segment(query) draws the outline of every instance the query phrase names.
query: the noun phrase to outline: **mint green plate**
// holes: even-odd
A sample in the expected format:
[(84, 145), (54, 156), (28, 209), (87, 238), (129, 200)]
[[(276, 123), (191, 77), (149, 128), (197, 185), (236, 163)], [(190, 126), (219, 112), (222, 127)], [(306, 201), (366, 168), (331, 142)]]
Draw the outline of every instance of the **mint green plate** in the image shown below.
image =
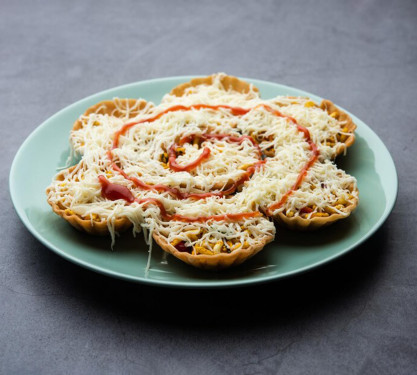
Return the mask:
[[(170, 256), (164, 262), (163, 251), (154, 244), (149, 272), (145, 272), (148, 256), (148, 249), (140, 235), (135, 240), (129, 232), (118, 237), (114, 251), (110, 251), (110, 239), (90, 236), (76, 231), (64, 220), (54, 214), (46, 201), (45, 189), (51, 181), (58, 167), (64, 165), (69, 154), (68, 136), (74, 121), (90, 106), (102, 100), (118, 97), (143, 98), (158, 104), (163, 95), (180, 83), (188, 81), (193, 77), (174, 77), (145, 81), (117, 87), (91, 96), (71, 105), (54, 115), (37, 128), (24, 142), (15, 156), (10, 173), (10, 192), (17, 213), (30, 232), (47, 247), (70, 261), (100, 273), (132, 281), (165, 286), (210, 288), (253, 284), (281, 278), (308, 270), (330, 261), (353, 249), (373, 234), (384, 222), (394, 206), (398, 184), (396, 170), (392, 159), (386, 147), (375, 133), (359, 119), (352, 115), (357, 127), (357, 142), (349, 149), (347, 157), (339, 156), (338, 165), (357, 178), (360, 195), (360, 203), (356, 211), (347, 219), (314, 233), (297, 233), (278, 228), (276, 239), (261, 252), (241, 266), (218, 273), (210, 273), (193, 268)], [(279, 95), (307, 96), (319, 102), (321, 98), (303, 91), (274, 83), (248, 79), (259, 88), (264, 99)]]

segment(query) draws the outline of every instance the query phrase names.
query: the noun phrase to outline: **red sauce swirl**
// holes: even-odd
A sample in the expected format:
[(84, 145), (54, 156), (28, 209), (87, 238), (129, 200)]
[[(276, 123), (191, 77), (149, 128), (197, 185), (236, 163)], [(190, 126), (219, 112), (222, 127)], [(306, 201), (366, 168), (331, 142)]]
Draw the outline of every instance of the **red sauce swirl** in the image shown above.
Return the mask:
[[(147, 184), (134, 177), (129, 176), (113, 162), (113, 149), (118, 148), (120, 136), (124, 135), (131, 127), (143, 123), (152, 123), (167, 113), (177, 111), (188, 111), (194, 109), (210, 109), (214, 110), (227, 109), (235, 116), (242, 116), (254, 109), (262, 107), (277, 117), (283, 117), (291, 121), (304, 136), (312, 153), (311, 157), (301, 170), (294, 185), (282, 196), (281, 200), (269, 206), (266, 211), (267, 215), (272, 215), (274, 211), (282, 206), (293, 192), (299, 188), (312, 165), (317, 161), (319, 154), (318, 148), (312, 141), (308, 129), (298, 124), (293, 117), (284, 115), (280, 112), (265, 104), (261, 104), (251, 109), (221, 105), (196, 104), (189, 106), (178, 105), (170, 107), (152, 117), (134, 122), (127, 123), (119, 130), (114, 135), (112, 149), (108, 151), (107, 155), (112, 164), (112, 168), (118, 172), (125, 178), (133, 182), (135, 186), (145, 190), (152, 190), (169, 193), (180, 199), (203, 199), (213, 196), (222, 196), (231, 194), (241, 185), (250, 178), (257, 168), (266, 162), (261, 160), (248, 168), (241, 178), (228, 189), (223, 191), (204, 193), (186, 193), (162, 184), (152, 185)], [(225, 220), (234, 221), (239, 221), (247, 218), (261, 216), (259, 211), (244, 213), (191, 217), (174, 214), (168, 214), (162, 202), (155, 198), (135, 199), (131, 191), (125, 186), (110, 183), (104, 176), (99, 176), (99, 180), (102, 186), (102, 193), (105, 198), (112, 200), (123, 199), (129, 203), (137, 202), (146, 206), (153, 203), (159, 207), (162, 218), (168, 221), (172, 220), (188, 222), (204, 222), (212, 220), (217, 221)], [(195, 168), (210, 156), (210, 149), (204, 148), (202, 154), (193, 162), (185, 166), (180, 166), (176, 161), (175, 144), (169, 149), (169, 167), (175, 171), (189, 171)], [(239, 137), (223, 134), (205, 134), (203, 139), (224, 139), (230, 142), (242, 143), (246, 138), (257, 148), (260, 160), (262, 155), (259, 146), (252, 137), (246, 135)], [(191, 141), (190, 135), (179, 141), (180, 145)]]

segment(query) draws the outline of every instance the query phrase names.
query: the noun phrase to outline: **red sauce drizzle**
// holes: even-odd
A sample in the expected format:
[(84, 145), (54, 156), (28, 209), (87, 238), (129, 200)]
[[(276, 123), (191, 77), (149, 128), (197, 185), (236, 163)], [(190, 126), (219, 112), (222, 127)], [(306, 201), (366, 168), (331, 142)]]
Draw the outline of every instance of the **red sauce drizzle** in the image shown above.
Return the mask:
[[(226, 190), (214, 192), (202, 193), (192, 193), (182, 192), (178, 189), (162, 184), (151, 185), (147, 184), (135, 177), (128, 176), (116, 163), (112, 163), (112, 168), (119, 173), (125, 178), (133, 182), (135, 186), (145, 190), (152, 190), (162, 192), (167, 192), (179, 199), (205, 199), (212, 196), (217, 196), (222, 197), (233, 193), (245, 182), (250, 178), (258, 167), (266, 162), (261, 160), (247, 169), (240, 179), (233, 184)], [(169, 160), (171, 169), (173, 165), (178, 167), (177, 171), (185, 170), (189, 171), (196, 167), (209, 157), (210, 149), (205, 148), (200, 156), (193, 162), (185, 166), (178, 165), (175, 161), (176, 156), (175, 151), (177, 144), (170, 147), (170, 156)], [(240, 137), (232, 136), (225, 134), (204, 134), (199, 136), (203, 139), (224, 139), (229, 142), (233, 142), (241, 144), (246, 139), (250, 141), (257, 149), (259, 158), (263, 157), (259, 146), (254, 139), (250, 136), (245, 135)], [(113, 149), (118, 147), (118, 137), (131, 127), (140, 122), (125, 124), (122, 129), (115, 133), (113, 145)], [(197, 135), (191, 135), (180, 139), (179, 145), (191, 142)], [(111, 149), (106, 153), (110, 161), (113, 161), (113, 154)], [(237, 112), (241, 111), (249, 111), (238, 108), (234, 108)], [(182, 108), (192, 108), (190, 107), (178, 106)], [(212, 106), (207, 106), (211, 108)]]
[(112, 164), (112, 168), (116, 171), (120, 173), (125, 179), (132, 181), (135, 185), (143, 190), (152, 190), (160, 192), (167, 192), (174, 196), (178, 199), (182, 200), (190, 198), (198, 200), (201, 199), (205, 199), (212, 196), (217, 196), (221, 197), (232, 194), (238, 189), (238, 187), (248, 180), (249, 180), (257, 168), (258, 168), (266, 162), (265, 160), (262, 160), (249, 167), (246, 171), (241, 177), (241, 178), (234, 183), (226, 190), (214, 192), (200, 193), (192, 193), (182, 192), (178, 189), (167, 186), (162, 184), (150, 185), (143, 182), (137, 178), (128, 176), (125, 172), (114, 163)]
[(304, 137), (309, 145), (310, 151), (313, 153), (300, 172), (295, 183), (281, 198), (281, 200), (269, 206), (266, 211), (267, 215), (272, 215), (274, 211), (282, 206), (288, 200), (289, 196), (293, 194), (294, 191), (298, 189), (306, 176), (308, 171), (311, 167), (317, 160), (320, 153), (316, 144), (312, 140), (308, 129), (298, 124), (295, 118), (288, 116), (283, 115), (282, 113), (266, 105), (262, 104), (265, 109), (277, 116), (282, 117), (286, 117), (296, 126), (298, 131), (303, 133)]
[[(138, 187), (145, 190), (153, 190), (170, 193), (180, 199), (192, 198), (197, 199), (204, 199), (211, 196), (223, 196), (233, 193), (242, 184), (249, 179), (258, 167), (266, 162), (261, 160), (248, 168), (244, 175), (228, 189), (224, 191), (194, 194), (186, 193), (162, 184), (149, 185), (134, 177), (130, 177), (114, 163), (112, 150), (118, 147), (120, 136), (125, 134), (132, 126), (147, 122), (153, 122), (169, 112), (180, 111), (188, 111), (194, 109), (228, 109), (235, 116), (241, 116), (257, 108), (262, 107), (276, 116), (286, 118), (291, 121), (304, 136), (309, 145), (312, 155), (299, 174), (296, 181), (289, 191), (284, 194), (279, 202), (274, 203), (267, 208), (267, 214), (271, 215), (273, 211), (282, 206), (293, 192), (298, 189), (312, 165), (317, 161), (319, 154), (318, 148), (312, 141), (308, 129), (298, 124), (295, 118), (287, 116), (265, 104), (261, 104), (251, 109), (247, 109), (239, 107), (233, 107), (226, 105), (215, 105), (198, 104), (190, 106), (177, 105), (168, 108), (155, 116), (126, 124), (114, 134), (112, 149), (108, 151), (107, 155), (112, 164), (112, 168), (118, 172), (125, 178), (131, 181)], [(102, 186), (102, 193), (105, 198), (112, 200), (123, 199), (130, 203), (134, 201), (145, 206), (153, 204), (158, 206), (163, 219), (169, 221), (173, 220), (187, 222), (205, 222), (210, 220), (219, 221), (224, 220), (239, 221), (245, 218), (262, 216), (259, 211), (245, 213), (189, 217), (176, 214), (172, 215), (167, 213), (161, 201), (154, 198), (135, 199), (132, 193), (127, 187), (111, 183), (103, 176), (99, 176), (99, 180)], [(183, 170), (189, 171), (195, 168), (210, 156), (210, 150), (206, 147), (200, 156), (193, 162), (185, 166), (181, 166), (176, 163), (175, 144), (169, 150), (169, 159), (171, 168), (178, 171)], [(225, 139), (230, 142), (242, 143), (247, 138), (258, 150), (260, 159), (262, 155), (259, 146), (251, 136), (236, 137), (225, 134), (205, 134), (204, 139)], [(191, 136), (181, 139), (180, 144), (190, 142)]]
[(261, 212), (257, 211), (245, 213), (226, 214), (205, 216), (189, 217), (177, 214), (168, 214), (162, 202), (155, 198), (149, 198), (139, 199), (135, 198), (130, 190), (125, 186), (109, 182), (102, 174), (98, 177), (102, 187), (102, 193), (105, 198), (113, 201), (116, 200), (123, 199), (129, 203), (136, 202), (143, 205), (144, 208), (150, 204), (156, 205), (160, 210), (161, 217), (166, 221), (196, 222), (200, 222), (201, 223), (213, 220), (214, 221), (220, 221), (224, 220), (235, 221), (240, 221), (243, 219), (261, 216)]
[(179, 165), (176, 161), (176, 148), (179, 146), (175, 144), (170, 147), (169, 152), (169, 168), (176, 172), (185, 171), (190, 171), (194, 169), (198, 166), (205, 160), (209, 158), (211, 152), (209, 148), (204, 148), (203, 151), (198, 158), (194, 161), (184, 166)]
[(226, 109), (230, 110), (234, 116), (243, 115), (252, 110), (238, 107), (233, 107), (226, 105), (215, 105), (197, 104), (195, 105), (187, 106), (179, 105), (173, 106), (168, 108), (156, 115), (152, 117), (134, 122), (127, 123), (119, 130), (114, 134), (113, 149), (118, 147), (118, 144), (120, 136), (125, 134), (130, 128), (138, 124), (145, 123), (151, 123), (157, 120), (164, 115), (170, 112), (181, 111), (189, 111), (193, 109), (214, 109), (212, 110)]
[(307, 206), (305, 208), (304, 206), (301, 210), (300, 208), (300, 213), (309, 213), (313, 212), (313, 209)]
[(122, 199), (130, 203), (134, 202), (135, 199), (131, 191), (126, 187), (122, 185), (114, 184), (109, 182), (104, 176), (100, 175), (98, 178), (100, 183), (102, 187), (102, 195), (106, 198), (112, 201)]
[(175, 247), (178, 251), (183, 252), (192, 252), (189, 250), (193, 248), (186, 246), (184, 241), (182, 241), (178, 243)]

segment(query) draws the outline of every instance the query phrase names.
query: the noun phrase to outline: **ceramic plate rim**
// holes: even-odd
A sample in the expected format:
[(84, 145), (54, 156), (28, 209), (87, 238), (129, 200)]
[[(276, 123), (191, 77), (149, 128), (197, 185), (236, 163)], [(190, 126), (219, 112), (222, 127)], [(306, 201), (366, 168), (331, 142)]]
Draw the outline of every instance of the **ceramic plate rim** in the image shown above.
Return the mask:
[[(362, 244), (379, 229), (389, 216), (395, 204), (398, 194), (398, 176), (393, 159), (389, 151), (378, 135), (368, 125), (351, 113), (340, 106), (338, 107), (352, 116), (355, 122), (366, 128), (383, 148), (383, 152), (388, 156), (391, 163), (392, 172), (395, 177), (392, 182), (393, 192), (387, 198), (384, 212), (369, 230), (355, 242), (333, 255), (297, 269), (268, 276), (259, 276), (255, 279), (220, 280), (210, 281), (170, 281), (131, 276), (101, 267), (83, 260), (68, 253), (46, 239), (37, 231), (24, 213), (13, 185), (16, 183), (17, 167), (19, 159), (23, 157), (25, 149), (36, 135), (40, 131), (56, 118), (80, 104), (92, 100), (97, 97), (106, 95), (115, 91), (123, 90), (138, 85), (155, 84), (181, 81), (185, 82), (193, 78), (205, 75), (193, 75), (191, 76), (175, 76), (158, 78), (134, 82), (118, 86), (92, 94), (73, 103), (60, 110), (45, 120), (28, 135), (19, 148), (15, 155), (10, 169), (9, 180), (9, 190), (13, 205), (18, 216), (30, 233), (49, 249), (71, 262), (93, 271), (109, 276), (128, 281), (157, 286), (189, 288), (220, 288), (253, 285), (281, 279), (303, 273), (328, 263), (342, 256)], [(240, 78), (255, 84), (276, 86), (280, 89), (294, 90), (315, 100), (323, 100), (318, 96), (297, 88), (269, 81), (249, 78)]]

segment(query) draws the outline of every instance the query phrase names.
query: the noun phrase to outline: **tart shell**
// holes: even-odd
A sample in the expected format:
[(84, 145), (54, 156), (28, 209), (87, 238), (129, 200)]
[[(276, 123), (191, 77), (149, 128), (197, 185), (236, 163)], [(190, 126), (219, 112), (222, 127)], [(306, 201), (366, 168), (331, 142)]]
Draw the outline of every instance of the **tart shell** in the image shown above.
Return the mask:
[(267, 243), (271, 242), (274, 238), (274, 236), (270, 236), (257, 244), (244, 249), (240, 249), (233, 251), (230, 253), (224, 253), (212, 255), (206, 255), (202, 254), (198, 255), (193, 255), (187, 252), (180, 252), (161, 235), (154, 232), (153, 237), (156, 243), (165, 251), (171, 254), (177, 258), (190, 265), (202, 269), (212, 271), (220, 270), (241, 264), (241, 263), (255, 255), (265, 247)]
[[(100, 102), (88, 108), (85, 112), (83, 116), (87, 116), (94, 113), (99, 114), (112, 116), (120, 118), (125, 118), (127, 119), (135, 117), (144, 109), (147, 103), (145, 100), (139, 100), (126, 98), (122, 99), (107, 100)], [(73, 131), (81, 129), (83, 126), (81, 119), (77, 119), (73, 126)]]
[[(109, 234), (108, 223), (108, 219), (103, 219), (99, 221), (90, 219), (84, 218), (77, 214), (73, 213), (69, 213), (67, 210), (68, 208), (60, 204), (47, 199), (48, 203), (51, 205), (52, 209), (55, 213), (63, 218), (67, 221), (74, 227), (80, 231), (95, 235), (101, 235), (101, 236)], [(116, 218), (113, 224), (116, 232), (122, 232), (126, 230), (132, 226), (132, 223), (125, 217)], [(60, 181), (64, 181), (64, 176), (67, 171), (70, 173), (76, 166), (73, 166), (68, 169), (63, 171), (56, 176), (56, 180)], [(53, 187), (49, 187), (46, 191), (47, 196), (48, 196)]]
[[(225, 75), (221, 77), (220, 81), (225, 91), (234, 91), (240, 93), (247, 93), (251, 91), (257, 92), (260, 90), (253, 85), (249, 83), (232, 76)], [(212, 85), (215, 78), (216, 74), (210, 76), (202, 77), (195, 78), (188, 82), (179, 85), (172, 89), (170, 93), (172, 95), (179, 97), (186, 95), (186, 89), (192, 87), (196, 87), (200, 85)]]
[[(137, 116), (145, 107), (147, 103), (145, 100), (127, 99), (115, 99), (100, 102), (90, 107), (84, 112), (84, 117), (94, 113), (129, 119)], [(109, 235), (108, 222), (107, 218), (99, 221), (84, 218), (77, 214), (68, 212), (67, 208), (48, 199), (47, 200), (55, 213), (63, 218), (67, 221), (74, 227), (79, 230), (94, 235)], [(121, 217), (114, 220), (112, 224), (116, 232), (123, 232), (133, 225), (126, 217)], [(63, 182), (65, 173), (72, 171), (76, 167), (74, 166), (60, 172), (54, 179)], [(81, 129), (83, 126), (81, 119), (77, 119), (73, 126), (73, 131)], [(52, 186), (46, 189), (47, 197), (53, 188)]]
[[(344, 208), (345, 215), (336, 213), (331, 214), (327, 217), (323, 217), (303, 218), (300, 216), (287, 217), (282, 211), (272, 217), (278, 222), (277, 223), (293, 230), (305, 231), (309, 231), (316, 230), (323, 227), (327, 226), (339, 220), (347, 218), (356, 208), (360, 200), (356, 197), (353, 202)], [(352, 186), (350, 190), (352, 192), (356, 192), (356, 196), (358, 194), (358, 189)]]
[(343, 127), (347, 127), (347, 132), (349, 135), (346, 140), (339, 145), (336, 151), (336, 156), (344, 152), (346, 148), (352, 146), (355, 141), (355, 137), (354, 132), (357, 127), (350, 116), (345, 112), (336, 107), (332, 101), (328, 100), (323, 100), (320, 105), (320, 108), (326, 111), (329, 115), (333, 113), (337, 113), (338, 117), (338, 121), (344, 122)]

